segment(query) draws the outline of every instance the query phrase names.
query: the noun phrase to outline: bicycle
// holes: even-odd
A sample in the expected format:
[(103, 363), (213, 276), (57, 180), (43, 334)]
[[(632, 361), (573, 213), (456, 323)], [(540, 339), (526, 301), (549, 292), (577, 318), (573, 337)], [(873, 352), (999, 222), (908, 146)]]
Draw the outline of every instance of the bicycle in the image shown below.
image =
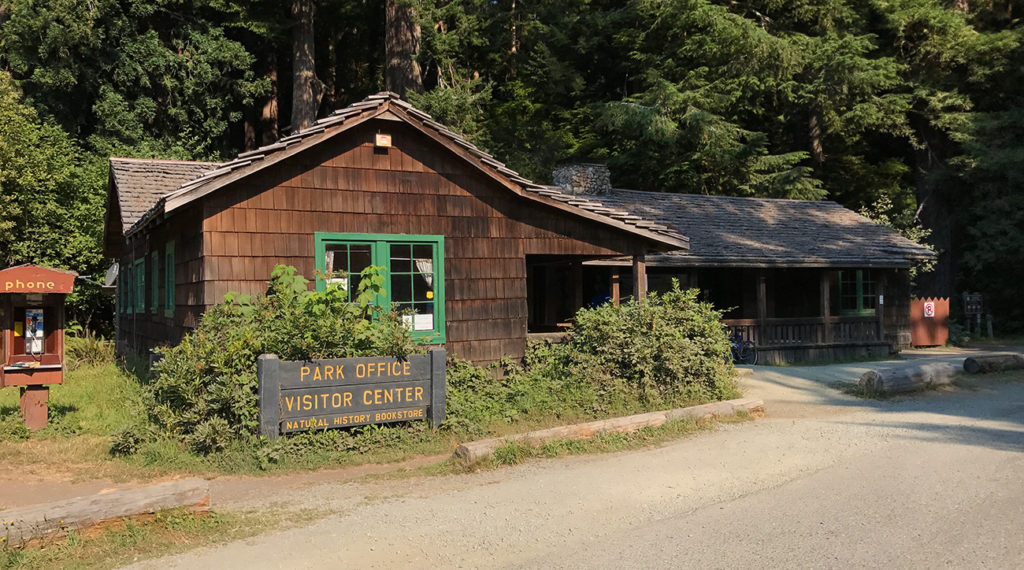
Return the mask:
[(741, 330), (735, 330), (730, 336), (730, 351), (733, 362), (737, 364), (755, 365), (757, 361), (758, 355), (756, 346), (752, 341), (743, 339)]

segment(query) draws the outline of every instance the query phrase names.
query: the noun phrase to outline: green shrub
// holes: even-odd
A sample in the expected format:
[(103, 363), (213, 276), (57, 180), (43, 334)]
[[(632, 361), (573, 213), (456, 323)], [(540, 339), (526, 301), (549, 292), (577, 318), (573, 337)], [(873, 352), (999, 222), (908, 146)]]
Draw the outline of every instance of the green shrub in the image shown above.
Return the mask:
[(73, 370), (83, 366), (94, 366), (113, 363), (115, 355), (113, 342), (102, 338), (94, 333), (89, 332), (82, 336), (75, 336), (69, 335), (65, 337), (65, 354), (68, 367)]
[(15, 412), (6, 414), (0, 417), (0, 441), (23, 441), (28, 439), (30, 435), (30, 431), (25, 425), (24, 420), (19, 412)]
[(541, 342), (529, 345), (522, 364), (504, 360), (500, 365), (502, 374), (498, 374), (497, 365), (487, 369), (450, 359), (447, 372), (447, 418), (444, 426), (453, 432), (473, 436), (487, 434), (487, 424), (509, 423), (527, 415), (570, 418), (635, 413), (660, 407), (678, 406), (730, 398), (738, 395), (729, 358), (729, 340), (721, 321), (721, 314), (708, 304), (697, 301), (697, 290), (683, 291), (676, 285), (665, 295), (652, 294), (645, 302), (633, 302), (580, 310), (564, 344)]
[(155, 435), (149, 426), (138, 424), (129, 424), (118, 429), (111, 437), (111, 441), (110, 454), (116, 456), (128, 456), (133, 455), (138, 452), (145, 443), (152, 440)]
[(596, 385), (623, 379), (642, 400), (650, 401), (679, 397), (700, 401), (724, 399), (736, 395), (732, 366), (729, 362), (730, 342), (721, 321), (721, 314), (708, 303), (697, 301), (697, 289), (683, 290), (674, 281), (672, 290), (662, 295), (652, 293), (645, 302), (631, 301), (616, 306), (609, 304), (597, 308), (580, 310), (576, 316), (576, 322), (567, 335), (572, 372), (589, 378)]
[(278, 266), (273, 270), (268, 295), (253, 298), (229, 294), (226, 301), (206, 312), (196, 330), (185, 336), (179, 345), (162, 350), (163, 358), (157, 365), (149, 387), (154, 406), (153, 415), (161, 430), (179, 438), (193, 451), (204, 454), (223, 449), (233, 437), (254, 437), (258, 426), (256, 360), (261, 353), (273, 353), (286, 360), (334, 358), (376, 355), (404, 356), (418, 350), (398, 314), (378, 312), (372, 305), (372, 298), (381, 292), (380, 268), (369, 268), (363, 272), (356, 303), (349, 302), (345, 290), (331, 286), (322, 292), (309, 292), (308, 281), (289, 266)]

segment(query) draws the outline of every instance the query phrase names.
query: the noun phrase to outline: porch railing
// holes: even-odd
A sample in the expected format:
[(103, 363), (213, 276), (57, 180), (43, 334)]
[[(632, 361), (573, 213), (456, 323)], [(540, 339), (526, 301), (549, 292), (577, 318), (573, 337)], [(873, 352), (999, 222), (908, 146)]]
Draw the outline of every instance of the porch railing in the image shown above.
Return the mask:
[(734, 331), (739, 331), (745, 339), (751, 340), (760, 347), (799, 345), (849, 344), (861, 342), (875, 342), (884, 340), (880, 335), (878, 318), (873, 316), (857, 317), (837, 317), (823, 318), (773, 318), (762, 321), (755, 319), (727, 319), (722, 322)]

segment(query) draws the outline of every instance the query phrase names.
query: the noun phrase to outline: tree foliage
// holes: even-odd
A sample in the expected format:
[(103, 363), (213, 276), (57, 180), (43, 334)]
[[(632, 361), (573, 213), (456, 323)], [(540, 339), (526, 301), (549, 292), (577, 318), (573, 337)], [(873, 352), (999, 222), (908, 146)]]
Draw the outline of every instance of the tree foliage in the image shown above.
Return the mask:
[[(896, 227), (922, 224), (940, 255), (937, 271), (921, 277), (922, 293), (948, 295), (965, 288), (980, 289), (996, 302), (1006, 289), (996, 259), (1024, 267), (1015, 239), (1023, 229), (1015, 214), (1019, 173), (1022, 54), (1021, 6), (1013, 0), (516, 0), (393, 0), (390, 20), (383, 1), (309, 0), (314, 9), (315, 77), (322, 82), (321, 114), (383, 88), (387, 74), (386, 37), (416, 60), (400, 70), (406, 76), (419, 70), (423, 93), (414, 76), (408, 98), (530, 178), (546, 183), (556, 162), (570, 158), (606, 159), (617, 186), (658, 191), (836, 200), (856, 210), (881, 205)], [(61, 128), (89, 188), (103, 184), (102, 160), (111, 154), (181, 158), (223, 158), (276, 134), (291, 123), (292, 33), (296, 24), (287, 3), (264, 0), (11, 0), (0, 4), (0, 69), (9, 73), (18, 104), (35, 110), (42, 134)], [(1024, 312), (1000, 300), (997, 309), (1024, 323)], [(97, 209), (78, 212), (100, 225)]]

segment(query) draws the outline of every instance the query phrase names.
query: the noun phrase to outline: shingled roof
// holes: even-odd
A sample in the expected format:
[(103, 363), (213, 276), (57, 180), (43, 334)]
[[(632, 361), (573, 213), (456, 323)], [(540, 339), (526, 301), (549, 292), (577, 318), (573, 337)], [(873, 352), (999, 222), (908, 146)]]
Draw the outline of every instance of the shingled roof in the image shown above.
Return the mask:
[(649, 265), (688, 266), (777, 267), (907, 267), (914, 260), (932, 258), (934, 253), (891, 230), (834, 202), (675, 194), (615, 189), (608, 195), (587, 196), (611, 208), (626, 210), (639, 217), (675, 227), (690, 238), (690, 250), (647, 256)]
[(123, 232), (133, 225), (163, 197), (177, 190), (182, 184), (218, 167), (220, 163), (212, 162), (197, 162), (153, 159), (119, 158), (113, 156), (110, 160), (111, 181), (118, 197)]
[[(197, 166), (186, 174), (183, 168), (176, 170), (171, 161), (156, 161), (118, 164), (124, 171), (114, 176), (122, 212), (131, 211), (131, 215), (123, 213), (124, 234), (131, 235), (162, 213), (168, 213), (241, 178), (248, 176), (329, 139), (363, 122), (378, 117), (402, 120), (453, 151), (485, 174), (524, 198), (646, 238), (660, 244), (663, 249), (688, 247), (688, 239), (674, 228), (583, 197), (570, 196), (546, 186), (533, 183), (437, 122), (428, 114), (416, 109), (393, 93), (385, 92), (376, 94), (318, 120), (308, 128), (287, 136), (272, 144), (239, 155), (233, 160), (223, 163), (190, 163)], [(125, 174), (145, 186), (139, 187), (117, 179)], [(149, 181), (151, 165), (157, 170), (156, 181)]]

